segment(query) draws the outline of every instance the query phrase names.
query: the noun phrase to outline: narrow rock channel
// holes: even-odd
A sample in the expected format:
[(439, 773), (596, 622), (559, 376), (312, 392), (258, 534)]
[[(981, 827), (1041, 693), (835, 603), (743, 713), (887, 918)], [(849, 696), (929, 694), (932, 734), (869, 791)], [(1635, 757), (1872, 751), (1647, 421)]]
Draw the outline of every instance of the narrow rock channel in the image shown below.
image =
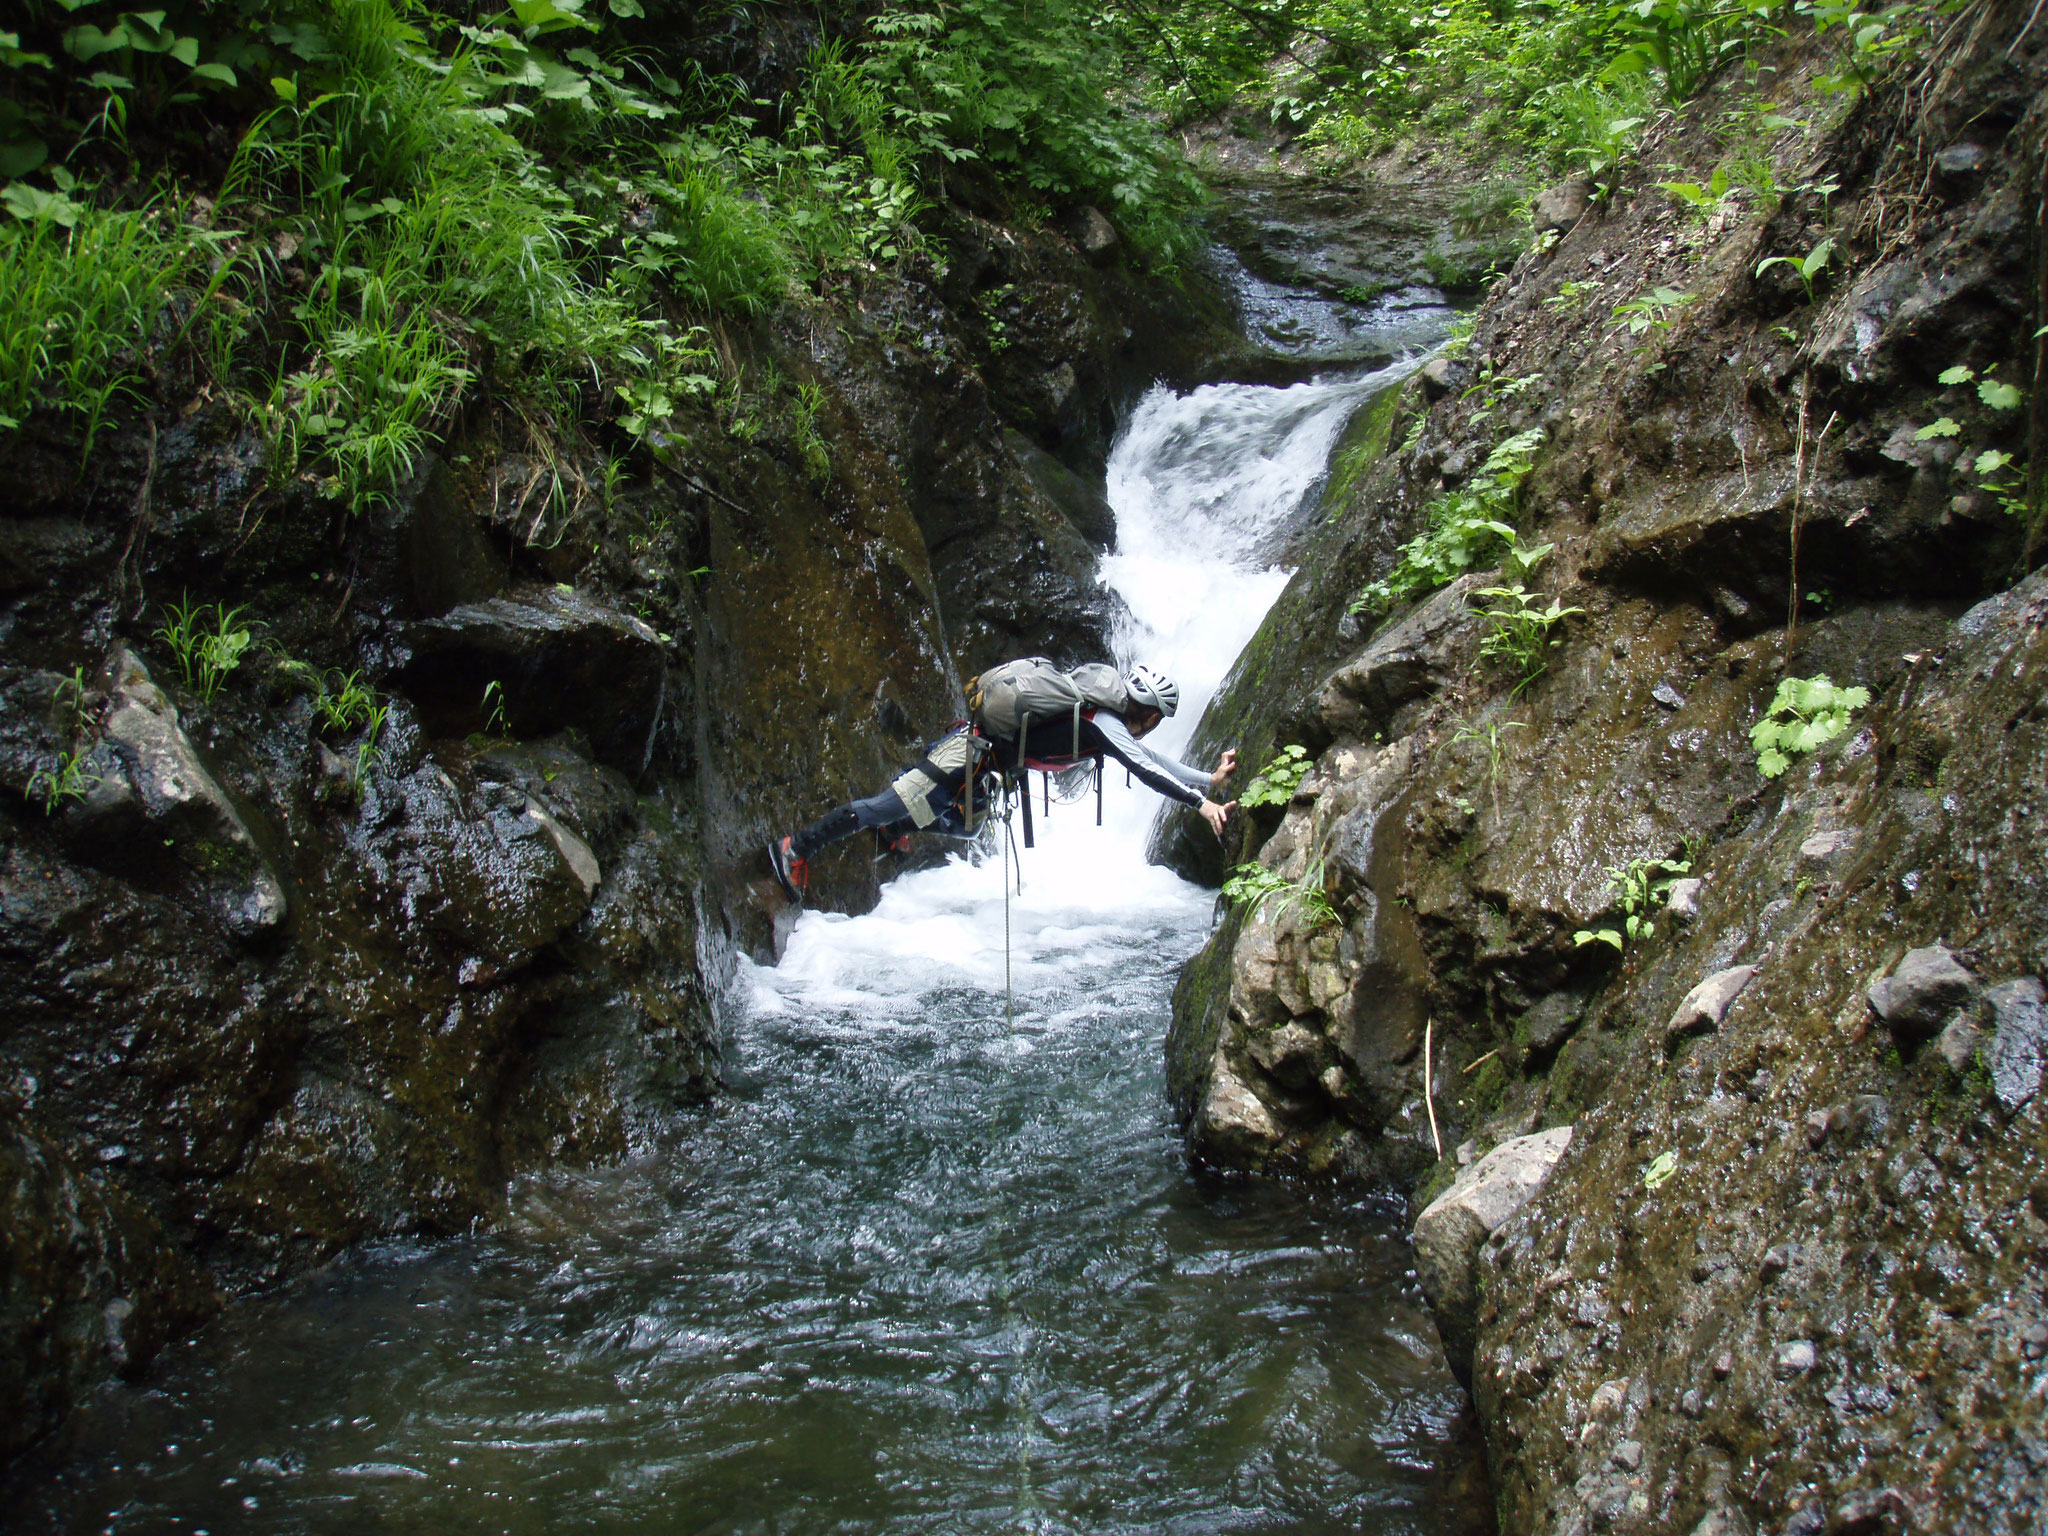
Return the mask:
[[(743, 1006), (726, 1053), (730, 1099), (626, 1169), (538, 1176), (517, 1187), (506, 1226), (487, 1238), (361, 1252), (293, 1295), (238, 1308), (52, 1447), (30, 1498), (29, 1530), (395, 1530), (1487, 1532), (1493, 1527), (1478, 1443), (1415, 1283), (1399, 1205), (1191, 1174), (1166, 1106), (1160, 1063), (1174, 978), (1213, 924), (1212, 894), (1143, 859), (1152, 797), (1114, 782), (1098, 829), (1092, 796), (1040, 815), (1037, 848), (1012, 862), (994, 849), (895, 881), (868, 915), (805, 914), (777, 966), (743, 966)], [(1134, 410), (1108, 464), (1119, 537), (1104, 574), (1122, 605), (1121, 649), (1175, 671), (1187, 701), (1164, 746), (1175, 751), (1287, 577), (1266, 554), (1313, 502), (1338, 437), (1357, 408), (1404, 376), (1446, 317), (1425, 295), (1354, 315), (1265, 283), (1255, 296), (1298, 349), (1350, 347), (1352, 361), (1307, 383), (1155, 389)]]

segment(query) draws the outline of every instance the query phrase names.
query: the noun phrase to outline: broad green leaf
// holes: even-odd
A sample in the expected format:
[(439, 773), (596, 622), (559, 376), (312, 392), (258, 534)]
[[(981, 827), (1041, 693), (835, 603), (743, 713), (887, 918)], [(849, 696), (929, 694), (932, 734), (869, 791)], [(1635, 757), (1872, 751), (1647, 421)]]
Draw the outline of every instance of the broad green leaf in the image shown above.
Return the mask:
[(66, 31), (62, 36), (62, 45), (66, 52), (83, 64), (103, 54), (130, 46), (127, 29), (119, 24), (110, 33), (90, 24), (82, 24)]
[(40, 138), (26, 138), (0, 142), (0, 178), (11, 180), (26, 175), (44, 163), (48, 157), (48, 145)]
[(1975, 378), (1975, 371), (1968, 366), (1959, 364), (1944, 370), (1938, 375), (1938, 382), (1945, 386), (1952, 386), (1969, 382)]
[(2003, 468), (2012, 462), (2012, 455), (2001, 450), (1988, 450), (1979, 454), (1974, 461), (1974, 471), (1981, 476), (1989, 475)]
[(216, 61), (207, 61), (194, 66), (191, 72), (193, 78), (210, 81), (232, 89), (239, 84), (234, 70), (227, 65)]
[(2023, 398), (2023, 392), (2014, 385), (2001, 381), (1987, 379), (1979, 382), (1977, 388), (1981, 400), (1993, 409), (2004, 411), (2018, 408)]
[(1944, 416), (1926, 426), (1919, 429), (1915, 434), (1915, 441), (1925, 441), (1939, 437), (1954, 437), (1960, 433), (1960, 425), (1952, 418)]

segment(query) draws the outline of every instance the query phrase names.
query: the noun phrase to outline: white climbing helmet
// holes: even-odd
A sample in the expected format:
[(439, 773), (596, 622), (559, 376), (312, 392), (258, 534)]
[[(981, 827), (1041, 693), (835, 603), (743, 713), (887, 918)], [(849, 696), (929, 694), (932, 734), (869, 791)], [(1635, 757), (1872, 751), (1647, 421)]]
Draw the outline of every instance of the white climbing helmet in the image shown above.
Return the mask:
[(1126, 688), (1133, 702), (1143, 707), (1156, 709), (1164, 716), (1170, 717), (1176, 713), (1179, 701), (1179, 689), (1171, 679), (1147, 665), (1138, 664), (1126, 679)]

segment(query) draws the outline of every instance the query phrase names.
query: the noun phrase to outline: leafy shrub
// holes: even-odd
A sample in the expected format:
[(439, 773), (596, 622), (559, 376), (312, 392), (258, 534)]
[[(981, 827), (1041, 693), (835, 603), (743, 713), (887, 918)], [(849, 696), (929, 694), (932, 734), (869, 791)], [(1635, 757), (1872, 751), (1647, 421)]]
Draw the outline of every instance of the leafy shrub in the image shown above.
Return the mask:
[(1306, 749), (1297, 743), (1283, 747), (1259, 772), (1239, 797), (1239, 803), (1247, 807), (1284, 806), (1291, 800), (1295, 791), (1312, 766)]
[[(1438, 588), (1495, 556), (1515, 549), (1516, 531), (1512, 523), (1519, 486), (1531, 471), (1545, 437), (1539, 427), (1502, 440), (1466, 484), (1436, 499), (1425, 510), (1425, 531), (1402, 547), (1392, 570), (1369, 585), (1349, 607), (1352, 613), (1380, 614), (1405, 601)], [(1518, 551), (1524, 569), (1548, 549)]]
[(1667, 902), (1671, 886), (1691, 869), (1690, 861), (1633, 859), (1627, 864), (1608, 868), (1608, 888), (1623, 916), (1622, 929), (1605, 928), (1575, 931), (1575, 946), (1601, 941), (1622, 952), (1627, 943), (1654, 937), (1655, 925), (1651, 913)]
[(1853, 713), (1870, 702), (1869, 690), (1859, 686), (1839, 688), (1824, 674), (1809, 678), (1783, 678), (1763, 716), (1749, 730), (1760, 773), (1767, 779), (1785, 774), (1795, 757), (1804, 756), (1842, 735), (1848, 729)]
[(1283, 909), (1299, 909), (1315, 925), (1338, 923), (1343, 920), (1324, 889), (1324, 863), (1319, 859), (1309, 863), (1299, 881), (1290, 881), (1275, 871), (1251, 861), (1235, 866), (1221, 889), (1221, 895), (1251, 919), (1269, 902), (1279, 900)]

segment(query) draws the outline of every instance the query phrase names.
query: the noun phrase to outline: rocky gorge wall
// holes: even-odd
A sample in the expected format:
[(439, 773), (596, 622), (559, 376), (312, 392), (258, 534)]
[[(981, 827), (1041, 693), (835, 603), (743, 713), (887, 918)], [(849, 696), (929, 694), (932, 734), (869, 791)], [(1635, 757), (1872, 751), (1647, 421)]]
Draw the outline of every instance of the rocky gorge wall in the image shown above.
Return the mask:
[[(1099, 656), (1110, 620), (1092, 566), (1113, 531), (1095, 483), (1119, 405), (1157, 376), (1211, 371), (1238, 346), (1228, 302), (1199, 272), (1174, 285), (1133, 272), (1100, 214), (1027, 233), (1002, 225), (994, 193), (963, 184), (923, 255), (897, 273), (718, 333), (728, 396), (682, 416), (660, 455), (607, 478), (592, 447), (473, 390), (455, 429), (391, 506), (352, 522), (309, 480), (271, 481), (262, 441), (241, 413), (165, 357), (148, 408), (105, 432), (81, 471), (76, 441), (35, 420), (9, 440), (0, 554), (0, 1458), (22, 1449), (106, 1372), (141, 1370), (157, 1348), (240, 1294), (366, 1239), (465, 1232), (495, 1219), (509, 1175), (551, 1163), (616, 1160), (668, 1133), (719, 1084), (719, 999), (738, 951), (770, 956), (790, 915), (759, 855), (764, 840), (883, 780), (959, 713), (959, 678), (1017, 650)], [(848, 910), (873, 905), (878, 868), (863, 843), (818, 861), (813, 900)], [(248, 643), (210, 676), (197, 637), (176, 635), (181, 607)], [(70, 753), (72, 794), (47, 793)]]
[[(1419, 1274), (1486, 1434), (1504, 1532), (2034, 1531), (2047, 1519), (2048, 1105), (2041, 1090), (2048, 861), (2048, 591), (2039, 572), (2044, 195), (2044, 38), (2021, 5), (1965, 9), (1912, 69), (1843, 110), (1816, 107), (1812, 51), (1781, 47), (1754, 103), (1734, 77), (1652, 126), (1636, 163), (1704, 187), (1744, 109), (1816, 124), (1776, 129), (1767, 145), (1780, 189), (1699, 209), (1637, 175), (1607, 204), (1567, 185), (1537, 202), (1541, 238), (1488, 293), (1467, 344), (1357, 423), (1318, 520), (1298, 533), (1298, 572), (1205, 721), (1194, 754), (1235, 743), (1254, 764), (1297, 742), (1312, 764), (1286, 805), (1252, 812), (1241, 852), (1290, 888), (1227, 921), (1181, 977), (1167, 1057), (1170, 1089), (1201, 1161), (1412, 1193)], [(1492, 609), (1518, 571), (1446, 568), (1382, 616), (1347, 609), (1457, 493), (1485, 494), (1518, 433), (1531, 473), (1507, 500), (1523, 547), (1553, 546), (1522, 580), (1547, 610), (1529, 673), (1503, 665)], [(1845, 729), (1766, 778), (1750, 734), (1788, 675), (1868, 690)], [(1161, 830), (1159, 856), (1210, 880), (1226, 861), (1181, 821)], [(1827, 241), (1834, 251), (1811, 290), (1774, 257)], [(1981, 455), (2037, 465), (2025, 500)], [(1632, 867), (1661, 883), (1628, 906), (1616, 878)]]

